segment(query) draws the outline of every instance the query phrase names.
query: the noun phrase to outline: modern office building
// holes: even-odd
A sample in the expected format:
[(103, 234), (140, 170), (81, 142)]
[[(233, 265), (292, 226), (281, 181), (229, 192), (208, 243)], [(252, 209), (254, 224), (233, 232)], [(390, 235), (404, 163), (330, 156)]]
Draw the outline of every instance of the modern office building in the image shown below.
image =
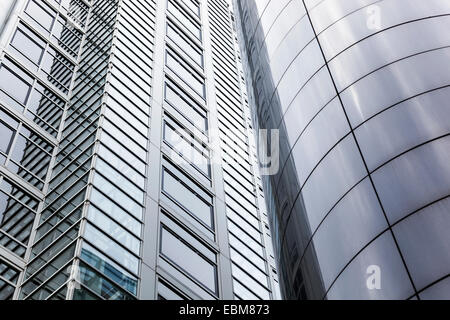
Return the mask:
[(264, 182), (275, 252), (279, 260), (280, 283), (287, 299), (450, 299), (450, 32), (450, 1), (443, 0), (235, 0), (235, 11), (248, 83), (250, 104), (255, 106), (255, 122), (262, 128), (280, 130), (280, 169), (278, 174), (265, 177)]
[(0, 9), (0, 299), (273, 299), (280, 298), (279, 289), (264, 197), (256, 156), (255, 141), (232, 9), (227, 0), (1, 0)]

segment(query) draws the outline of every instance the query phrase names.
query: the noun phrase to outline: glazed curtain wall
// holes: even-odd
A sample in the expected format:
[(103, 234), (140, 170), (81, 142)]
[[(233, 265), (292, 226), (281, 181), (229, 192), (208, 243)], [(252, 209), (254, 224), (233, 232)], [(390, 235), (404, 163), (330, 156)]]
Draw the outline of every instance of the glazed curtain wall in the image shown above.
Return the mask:
[[(274, 197), (269, 204), (276, 239), (275, 246), (279, 260), (285, 297), (292, 299), (409, 299), (450, 298), (450, 234), (447, 230), (450, 225), (450, 62), (450, 17), (450, 2), (446, 0), (290, 0), (236, 0), (241, 35), (245, 41), (247, 71), (253, 79), (250, 99), (256, 104), (259, 127), (281, 129), (281, 166), (278, 175), (267, 177), (267, 189)], [(369, 266), (378, 266), (381, 273), (381, 288), (370, 290), (366, 284)]]

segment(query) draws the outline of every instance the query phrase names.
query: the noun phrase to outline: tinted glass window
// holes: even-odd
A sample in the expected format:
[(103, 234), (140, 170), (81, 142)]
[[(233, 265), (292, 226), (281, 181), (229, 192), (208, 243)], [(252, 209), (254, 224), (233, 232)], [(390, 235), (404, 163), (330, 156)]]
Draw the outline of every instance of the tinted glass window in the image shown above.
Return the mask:
[(90, 265), (114, 281), (133, 294), (137, 295), (137, 279), (124, 269), (116, 263), (94, 248), (86, 243), (83, 243), (83, 246), (81, 254), (81, 258)]
[(4, 123), (0, 121), (0, 151), (5, 153), (6, 155), (9, 151), (11, 146), (13, 136), (14, 136), (15, 131), (8, 126), (4, 124)]
[(195, 167), (205, 175), (210, 176), (209, 167), (208, 154), (208, 150), (204, 148), (202, 144), (197, 141), (186, 131), (182, 128), (176, 123), (172, 121), (164, 121), (164, 140), (178, 153), (179, 153), (186, 159)]
[[(3, 64), (0, 68), (0, 89), (6, 93), (10, 97), (14, 99), (21, 104), (25, 104), (27, 100), (30, 89), (30, 83), (17, 75), (17, 74), (13, 72)], [(32, 79), (26, 79), (31, 80)]]
[(200, 49), (195, 46), (177, 27), (172, 26), (172, 24), (167, 24), (167, 36), (172, 40), (199, 65), (203, 67), (203, 55)]
[(199, 4), (195, 1), (191, 0), (182, 0), (182, 1), (185, 5), (189, 7), (190, 11), (191, 9), (198, 17), (200, 14), (200, 8)]
[(192, 19), (188, 18), (188, 14), (184, 12), (185, 11), (181, 9), (170, 1), (168, 1), (168, 10), (193, 34), (199, 39), (201, 39), (201, 29), (199, 25), (195, 23)]
[(163, 282), (159, 281), (158, 284), (158, 300), (187, 300), (179, 294), (178, 293)]
[(207, 116), (206, 111), (199, 109), (201, 107), (193, 107), (197, 104), (186, 95), (182, 93), (181, 89), (174, 85), (166, 83), (165, 92), (165, 99), (194, 125), (203, 131), (207, 131)]
[(26, 7), (25, 12), (43, 27), (47, 30), (50, 31), (53, 25), (54, 20), (55, 12), (49, 8), (46, 4), (41, 1), (38, 2), (34, 1), (30, 1)]
[(40, 63), (44, 49), (45, 43), (38, 38), (30, 31), (24, 27), (17, 30), (10, 44), (16, 49), (23, 55), (32, 62), (37, 65)]
[(195, 250), (189, 246), (170, 231), (163, 227), (161, 231), (161, 253), (172, 262), (180, 267), (205, 286), (214, 292), (216, 292), (216, 267), (210, 263)]
[(211, 205), (201, 198), (194, 192), (182, 182), (180, 178), (175, 176), (174, 174), (164, 169), (163, 176), (163, 190), (182, 206), (184, 208), (202, 221), (207, 225), (212, 228), (213, 227), (212, 210)]
[(173, 71), (191, 87), (202, 97), (205, 97), (205, 87), (204, 80), (199, 77), (181, 58), (174, 54), (167, 51), (166, 54), (166, 63), (169, 68)]
[(106, 252), (117, 261), (137, 275), (139, 267), (139, 262), (137, 258), (127, 251), (122, 247), (117, 244), (97, 229), (93, 227), (87, 223), (84, 237), (93, 244), (99, 249), (103, 252)]

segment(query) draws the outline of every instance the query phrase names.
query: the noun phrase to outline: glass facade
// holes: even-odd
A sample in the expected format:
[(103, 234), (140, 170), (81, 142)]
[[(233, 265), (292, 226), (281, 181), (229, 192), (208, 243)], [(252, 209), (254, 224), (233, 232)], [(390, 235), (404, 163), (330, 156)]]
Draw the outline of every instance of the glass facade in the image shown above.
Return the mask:
[(232, 8), (226, 0), (4, 0), (0, 7), (0, 299), (48, 300), (225, 299), (279, 299), (280, 295), (270, 232), (256, 155), (256, 148)]
[[(283, 292), (288, 299), (448, 299), (449, 254), (446, 227), (449, 223), (450, 167), (449, 157), (450, 39), (448, 32), (450, 3), (445, 0), (422, 1), (328, 0), (235, 0), (239, 33), (242, 40), (250, 100), (255, 107), (253, 120), (261, 128), (278, 129), (280, 134), (280, 169), (277, 174), (265, 177), (264, 182), (274, 239), (275, 252), (279, 262)], [(373, 267), (381, 272), (381, 288), (370, 286)]]

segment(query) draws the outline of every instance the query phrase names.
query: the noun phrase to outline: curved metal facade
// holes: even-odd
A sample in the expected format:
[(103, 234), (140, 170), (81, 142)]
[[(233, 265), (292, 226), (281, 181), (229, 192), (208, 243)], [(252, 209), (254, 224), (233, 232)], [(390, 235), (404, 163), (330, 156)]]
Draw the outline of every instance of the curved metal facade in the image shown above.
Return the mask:
[(425, 299), (450, 298), (450, 153), (450, 32), (450, 2), (446, 0), (305, 0), (235, 0), (247, 67), (252, 79), (251, 99), (256, 106), (258, 127), (281, 130), (281, 163), (279, 173), (266, 179), (266, 191), (269, 196), (269, 209), (285, 297), (292, 299)]

